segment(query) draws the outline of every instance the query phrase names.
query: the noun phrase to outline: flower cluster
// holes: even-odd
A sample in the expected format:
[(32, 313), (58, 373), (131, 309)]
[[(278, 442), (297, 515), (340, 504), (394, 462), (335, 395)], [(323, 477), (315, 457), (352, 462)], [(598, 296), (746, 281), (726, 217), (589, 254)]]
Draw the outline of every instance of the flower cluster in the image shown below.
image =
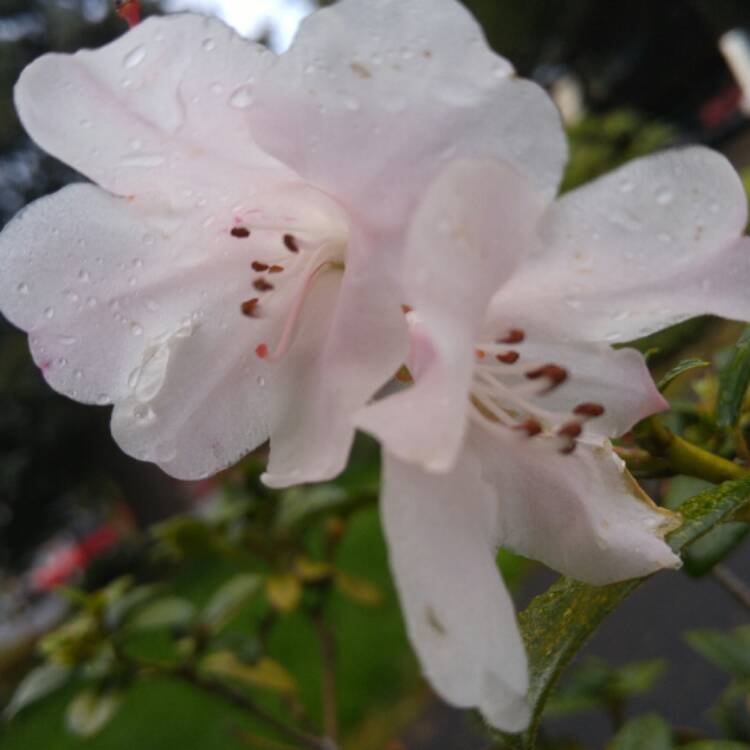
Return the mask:
[[(457, 706), (478, 707), (491, 725), (516, 732), (528, 723), (526, 661), (511, 602), (494, 560), (501, 545), (584, 581), (602, 585), (680, 564), (662, 538), (677, 521), (642, 494), (608, 443), (665, 406), (639, 352), (616, 345), (701, 313), (750, 320), (750, 243), (742, 238), (748, 211), (740, 180), (724, 158), (702, 147), (674, 150), (642, 160), (556, 200), (567, 154), (557, 109), (540, 87), (516, 77), (511, 65), (488, 48), (478, 24), (456, 0), (344, 0), (306, 19), (291, 50), (278, 57), (212, 19), (189, 14), (149, 19), (101, 50), (44, 56), (26, 69), (15, 91), (19, 115), (35, 142), (91, 179), (31, 204), (0, 236), (0, 305), (7, 318), (28, 332), (33, 356), (51, 387), (82, 402), (113, 406), (112, 433), (125, 451), (190, 480), (215, 473), (270, 439), (266, 482), (273, 487), (324, 480), (342, 471), (357, 427), (378, 437), (385, 453), (382, 516), (409, 632), (426, 674), (440, 694)], [(398, 392), (374, 399), (404, 365), (411, 381)]]

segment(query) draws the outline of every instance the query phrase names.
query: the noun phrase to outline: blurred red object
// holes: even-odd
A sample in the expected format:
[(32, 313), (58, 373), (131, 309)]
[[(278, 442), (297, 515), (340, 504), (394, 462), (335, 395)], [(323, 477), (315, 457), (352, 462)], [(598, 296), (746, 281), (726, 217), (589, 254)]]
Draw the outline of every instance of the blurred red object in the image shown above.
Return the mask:
[(140, 0), (115, 0), (115, 9), (117, 14), (126, 21), (131, 28), (139, 23), (141, 18)]

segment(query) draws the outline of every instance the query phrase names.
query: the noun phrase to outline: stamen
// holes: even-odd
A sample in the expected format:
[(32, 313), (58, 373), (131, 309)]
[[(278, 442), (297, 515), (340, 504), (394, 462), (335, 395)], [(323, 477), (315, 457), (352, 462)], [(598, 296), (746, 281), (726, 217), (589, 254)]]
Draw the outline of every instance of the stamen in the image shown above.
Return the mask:
[(242, 314), (248, 317), (257, 317), (257, 307), (259, 302), (259, 298), (254, 298), (246, 301), (241, 304), (241, 310)]
[(568, 374), (566, 370), (558, 365), (552, 364), (548, 364), (526, 373), (526, 379), (535, 380), (542, 378), (547, 378), (550, 382), (550, 386), (543, 392), (548, 392), (558, 387), (567, 380)]
[(569, 422), (564, 425), (558, 430), (558, 434), (562, 436), (568, 437), (574, 439), (580, 436), (582, 432), (582, 425), (578, 422)]
[(254, 261), (251, 266), (254, 271), (259, 272), (263, 272), (269, 269), (269, 265), (267, 264), (256, 261)]
[(280, 265), (274, 265), (270, 266), (269, 273), (273, 274), (280, 273), (284, 271), (284, 267)]
[(298, 294), (290, 311), (280, 338), (273, 352), (269, 354), (268, 346), (264, 343), (256, 347), (256, 355), (262, 359), (267, 359), (271, 362), (276, 362), (282, 358), (291, 344), (298, 321), (300, 317), (306, 299), (317, 277), (325, 270), (332, 268), (342, 268), (342, 263), (327, 261), (317, 266), (308, 276)]
[(262, 278), (259, 278), (254, 281), (253, 285), (256, 290), (263, 292), (274, 290), (274, 286)]
[(520, 329), (511, 329), (505, 338), (496, 340), (498, 344), (517, 344), (523, 342), (525, 339), (525, 332)]
[(232, 228), (230, 232), (231, 236), (236, 238), (243, 239), (249, 237), (251, 234), (250, 230), (245, 227), (241, 226), (237, 226)]
[(526, 432), (529, 437), (533, 437), (541, 433), (543, 429), (541, 425), (536, 419), (530, 419), (525, 422), (521, 424), (514, 427), (513, 430), (522, 430)]
[(486, 351), (485, 353), (482, 349), (475, 349), (475, 354), (476, 358), (480, 359), (484, 359), (486, 355)]
[(601, 416), (605, 413), (605, 408), (601, 404), (593, 403), (583, 403), (575, 407), (573, 414), (587, 418), (595, 418)]
[(405, 315), (413, 311), (413, 307), (403, 304), (401, 307), (402, 311)]
[(496, 360), (502, 363), (507, 364), (515, 364), (520, 357), (520, 353), (513, 351), (508, 351), (508, 352), (501, 354), (496, 355)]
[(285, 247), (290, 251), (294, 253), (298, 253), (300, 249), (296, 238), (291, 234), (284, 234), (283, 240)]

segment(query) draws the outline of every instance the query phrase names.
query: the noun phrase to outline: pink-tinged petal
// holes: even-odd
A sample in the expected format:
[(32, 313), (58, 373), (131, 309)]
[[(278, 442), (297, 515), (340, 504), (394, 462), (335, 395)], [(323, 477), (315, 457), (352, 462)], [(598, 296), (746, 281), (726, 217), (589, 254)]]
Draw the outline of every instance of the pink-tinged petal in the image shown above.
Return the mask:
[(449, 474), (432, 475), (386, 454), (384, 460), (382, 515), (393, 570), (409, 634), (427, 678), (446, 701), (461, 708), (479, 708), (487, 721), (498, 729), (515, 732), (525, 729), (530, 717), (525, 699), (528, 683), (526, 659), (511, 600), (495, 563), (498, 522), (498, 512), (493, 489), (482, 477), (478, 459), (468, 450)]
[[(16, 88), (16, 105), (26, 130), (40, 146), (112, 192), (122, 195), (149, 193), (167, 197), (172, 204), (188, 201), (201, 190), (221, 190), (239, 169), (255, 168), (259, 173), (244, 184), (246, 196), (262, 183), (261, 170), (286, 171), (257, 147), (244, 120), (244, 108), (252, 95), (252, 80), (273, 63), (274, 55), (258, 44), (245, 40), (220, 21), (197, 15), (179, 14), (161, 18), (150, 18), (105, 47), (94, 51), (83, 50), (73, 55), (50, 54), (41, 57), (25, 69)], [(185, 186), (193, 191), (187, 196), (182, 192)]]
[[(271, 436), (271, 461), (288, 465), (297, 482), (309, 480), (311, 471), (318, 471), (324, 479), (332, 477), (345, 463), (354, 429), (341, 433), (342, 414), (332, 411), (329, 416), (335, 429), (325, 432), (318, 423), (310, 425), (310, 405), (320, 402), (325, 390), (316, 378), (324, 337), (331, 317), (333, 301), (341, 282), (340, 273), (325, 273), (311, 289), (293, 345), (277, 364), (258, 358), (254, 344), (263, 333), (263, 318), (247, 320), (238, 315), (225, 321), (223, 331), (218, 315), (207, 315), (203, 326), (164, 342), (165, 350), (155, 367), (162, 367), (160, 388), (141, 400), (137, 393), (114, 409), (112, 424), (113, 434), (125, 452), (157, 463), (170, 474), (184, 479), (199, 479), (231, 465)], [(289, 421), (296, 415), (299, 433), (310, 438), (307, 443), (296, 433), (289, 431)], [(147, 382), (153, 378), (148, 360), (145, 364)]]
[(510, 64), (490, 51), (478, 24), (457, 0), (343, 0), (306, 18), (291, 49), (257, 80), (254, 103), (247, 110), (253, 133), (263, 148), (315, 184), (341, 198), (354, 216), (400, 238), (414, 206), (443, 163), (458, 158), (490, 156), (507, 162), (529, 176), (536, 188), (549, 199), (556, 193), (566, 156), (566, 146), (558, 112), (541, 87), (513, 78)]
[(493, 430), (492, 435), (479, 424), (471, 433), (471, 444), (481, 460), (484, 480), (493, 487), (499, 508), (500, 544), (520, 554), (540, 561), (564, 574), (594, 585), (601, 585), (649, 574), (663, 568), (678, 568), (680, 560), (663, 540), (663, 535), (678, 524), (678, 517), (654, 505), (642, 492), (608, 444), (579, 443), (572, 454), (562, 454), (555, 440), (541, 437), (528, 438), (506, 430)]
[[(427, 191), (409, 227), (402, 276), (403, 300), (416, 309), (420, 324), (415, 336), (429, 342), (430, 364), (416, 366), (421, 370), (414, 387), (367, 407), (358, 419), (360, 427), (376, 435), (393, 454), (432, 470), (444, 471), (452, 465), (463, 441), (468, 389), (472, 378), (475, 344), (487, 305), (494, 291), (512, 274), (521, 257), (533, 249), (534, 233), (545, 204), (523, 176), (505, 164), (491, 161), (453, 161), (440, 174)], [(422, 417), (431, 412), (429, 421)]]
[(739, 239), (747, 221), (747, 201), (739, 177), (724, 156), (704, 148), (692, 147), (639, 159), (561, 198), (548, 213), (543, 223), (544, 249), (521, 268), (515, 278), (499, 292), (494, 302), (497, 314), (513, 314), (541, 323), (551, 318), (571, 337), (613, 342), (631, 340), (693, 316), (710, 313), (741, 320), (750, 320), (750, 242)]
[[(585, 434), (612, 438), (621, 436), (638, 422), (646, 417), (669, 408), (669, 404), (658, 391), (641, 352), (628, 348), (614, 350), (607, 344), (572, 339), (554, 328), (555, 324), (529, 326), (515, 317), (507, 317), (487, 323), (483, 337), (477, 346), (485, 348), (486, 356), (476, 362), (474, 391), (489, 394), (495, 392), (499, 401), (512, 402), (511, 393), (519, 399), (515, 409), (522, 415), (524, 403), (530, 407), (527, 417), (537, 419), (545, 428), (554, 429), (572, 423), (580, 422)], [(491, 345), (514, 331), (524, 339), (516, 343)], [(515, 359), (512, 365), (498, 361), (494, 353), (499, 352), (512, 352)], [(544, 374), (547, 367), (557, 368), (559, 383)]]

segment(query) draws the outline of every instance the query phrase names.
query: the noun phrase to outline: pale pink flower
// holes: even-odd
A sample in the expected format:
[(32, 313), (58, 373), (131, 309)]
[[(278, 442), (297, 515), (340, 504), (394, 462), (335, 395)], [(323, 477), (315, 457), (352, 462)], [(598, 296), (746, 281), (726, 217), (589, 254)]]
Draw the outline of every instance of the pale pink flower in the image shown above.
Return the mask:
[(218, 21), (190, 14), (150, 19), (101, 50), (42, 57), (24, 71), (15, 93), (20, 117), (35, 142), (98, 184), (69, 187), (28, 207), (3, 232), (0, 301), (4, 315), (29, 333), (33, 356), (53, 388), (85, 403), (114, 404), (112, 430), (122, 449), (181, 478), (198, 478), (229, 465), (270, 437), (269, 485), (328, 479), (344, 467), (354, 430), (352, 416), (398, 368), (409, 348), (397, 274), (411, 214), (427, 185), (448, 159), (479, 155), (501, 158), (524, 170), (542, 194), (554, 194), (566, 152), (556, 110), (536, 85), (515, 79), (511, 65), (490, 51), (476, 22), (456, 0), (345, 0), (306, 19), (291, 50), (280, 57), (238, 36)]
[(747, 202), (739, 178), (724, 158), (704, 148), (689, 148), (639, 160), (550, 204), (515, 169), (494, 162), (460, 161), (447, 166), (426, 195), (411, 226), (402, 274), (414, 338), (409, 364), (416, 384), (363, 410), (358, 423), (378, 437), (385, 447), (383, 518), (393, 566), (411, 637), (427, 675), (439, 693), (456, 706), (478, 707), (491, 725), (510, 731), (522, 730), (528, 722), (526, 661), (511, 602), (494, 561), (500, 545), (595, 586), (675, 567), (680, 561), (662, 539), (676, 519), (656, 506), (641, 492), (607, 442), (644, 417), (668, 407), (652, 382), (642, 356), (636, 350), (609, 348), (697, 314), (711, 313), (742, 320), (750, 320), (750, 240), (741, 237), (747, 220)]

